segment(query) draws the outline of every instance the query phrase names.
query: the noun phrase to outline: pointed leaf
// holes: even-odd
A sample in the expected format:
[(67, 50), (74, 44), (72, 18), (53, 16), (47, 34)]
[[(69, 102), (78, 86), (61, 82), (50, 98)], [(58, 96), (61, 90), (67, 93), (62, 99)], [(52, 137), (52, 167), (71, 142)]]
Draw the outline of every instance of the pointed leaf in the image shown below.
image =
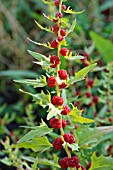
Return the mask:
[(50, 5), (54, 5), (53, 0), (42, 0), (44, 3)]
[(39, 61), (45, 61), (49, 62), (49, 58), (46, 57), (46, 56), (39, 53), (28, 50), (29, 54), (30, 54), (36, 59)]
[(1, 162), (6, 165), (9, 166), (13, 165), (12, 164), (11, 160), (7, 157), (6, 157), (2, 159), (0, 159), (0, 163)]
[(35, 138), (32, 140), (25, 142), (19, 143), (17, 144), (19, 148), (25, 148), (28, 149), (26, 148), (31, 149), (35, 152), (37, 152), (41, 151), (42, 152), (50, 148), (51, 146), (52, 148), (52, 144), (48, 141), (47, 137), (44, 136), (44, 137)]
[(113, 158), (111, 157), (105, 157), (102, 155), (98, 157), (97, 157), (95, 153), (92, 155), (91, 161), (92, 159), (92, 164), (89, 170), (112, 170), (113, 168)]
[(56, 115), (61, 113), (61, 110), (60, 110), (54, 106), (54, 105), (50, 103), (49, 106), (48, 112), (49, 112), (47, 116), (47, 120), (49, 120), (53, 117), (56, 116)]
[(94, 121), (94, 120), (86, 118), (85, 118), (81, 116), (82, 110), (78, 110), (76, 106), (75, 108), (73, 105), (73, 108), (71, 112), (69, 114), (72, 118), (74, 122), (83, 123), (81, 124), (86, 123), (93, 123)]
[(34, 130), (32, 130), (29, 132), (18, 141), (18, 143), (19, 143), (23, 142), (28, 141), (34, 138), (43, 136), (50, 133), (52, 130), (50, 127), (49, 129), (47, 125), (46, 125), (44, 121), (43, 120), (41, 124), (39, 125), (41, 126), (36, 126), (36, 129)]
[(70, 6), (63, 12), (71, 14), (80, 14), (84, 12), (85, 10), (78, 12), (73, 11)]
[(39, 28), (48, 32), (55, 33), (50, 29), (52, 28), (49, 28), (45, 27), (45, 28), (36, 21), (34, 22), (37, 24)]
[(68, 83), (68, 84), (72, 84), (79, 81), (83, 80), (85, 76), (86, 76), (88, 72), (92, 70), (96, 65), (96, 63), (94, 64), (92, 64), (84, 68), (77, 73), (76, 72), (75, 77), (71, 78)]
[(75, 143), (71, 144), (67, 143), (69, 148), (71, 148), (73, 152), (74, 151), (79, 151), (80, 146), (79, 148), (78, 144)]
[(68, 35), (72, 32), (73, 32), (74, 29), (76, 24), (76, 19), (75, 19), (72, 24), (70, 28), (66, 33), (66, 35)]

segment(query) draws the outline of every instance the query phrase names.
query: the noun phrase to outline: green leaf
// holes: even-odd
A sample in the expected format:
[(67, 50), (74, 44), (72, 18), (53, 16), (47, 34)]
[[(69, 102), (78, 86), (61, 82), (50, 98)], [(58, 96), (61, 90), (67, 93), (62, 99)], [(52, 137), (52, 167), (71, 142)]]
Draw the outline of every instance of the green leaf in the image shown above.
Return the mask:
[(97, 157), (95, 153), (92, 155), (91, 161), (92, 159), (92, 164), (89, 170), (113, 170), (113, 158), (111, 157), (105, 157), (102, 155), (98, 157)]
[(50, 1), (45, 0), (41, 0), (46, 4), (50, 5), (54, 5), (53, 0), (48, 0)]
[(75, 19), (72, 24), (70, 28), (66, 33), (66, 35), (68, 35), (72, 32), (73, 32), (74, 29), (76, 24), (76, 19)]
[(78, 110), (76, 106), (75, 108), (73, 105), (73, 108), (71, 112), (69, 114), (72, 118), (72, 119), (74, 122), (83, 123), (81, 124), (86, 123), (93, 123), (94, 121), (94, 120), (86, 118), (85, 118), (81, 116), (82, 110)]
[(34, 162), (32, 166), (32, 170), (37, 170), (37, 166), (39, 162), (38, 159), (38, 157), (37, 157)]
[(9, 166), (13, 165), (12, 164), (12, 163), (8, 157), (4, 157), (6, 158), (0, 159), (0, 163), (1, 162), (6, 165)]
[(29, 132), (18, 141), (18, 143), (20, 143), (28, 141), (34, 138), (43, 136), (50, 133), (52, 130), (53, 129), (49, 128), (48, 127), (42, 119), (42, 124), (41, 122), (40, 126), (36, 126), (35, 129), (36, 130), (32, 130)]
[(61, 110), (60, 110), (54, 106), (54, 105), (50, 103), (49, 106), (48, 112), (49, 112), (47, 116), (47, 120), (49, 120), (53, 117), (56, 116), (56, 115), (61, 113)]
[(42, 90), (41, 93), (34, 94), (27, 92), (24, 91), (20, 89), (20, 91), (33, 97), (33, 101), (37, 102), (35, 103), (38, 104), (44, 108), (49, 104), (51, 100), (51, 96), (49, 92), (48, 92), (47, 96)]
[(44, 136), (44, 137), (35, 138), (32, 140), (25, 142), (19, 143), (17, 144), (19, 148), (22, 148), (31, 149), (35, 152), (37, 152), (41, 151), (42, 152), (50, 148), (51, 146), (52, 148), (52, 144), (48, 141), (47, 137)]
[(49, 58), (46, 57), (46, 56), (39, 53), (28, 50), (29, 54), (30, 54), (36, 59), (39, 61), (47, 61), (49, 64)]
[(95, 33), (91, 31), (90, 34), (91, 37), (94, 42), (96, 47), (102, 56), (105, 62), (112, 62), (113, 60), (113, 44), (108, 40)]
[(54, 33), (51, 28), (49, 28), (45, 27), (45, 28), (42, 26), (36, 21), (34, 22), (37, 24), (39, 28), (48, 32)]
[(55, 49), (53, 48), (52, 48), (49, 42), (45, 43), (39, 43), (32, 40), (28, 38), (28, 40), (37, 45), (42, 46), (43, 46), (50, 49)]
[(85, 57), (80, 55), (76, 55), (74, 56), (65, 56), (65, 58), (71, 61), (82, 59)]
[(78, 144), (75, 143), (71, 144), (67, 143), (68, 147), (72, 149), (72, 151), (79, 151), (80, 146), (79, 148)]
[(109, 126), (107, 127), (98, 127), (90, 128), (89, 125), (84, 125), (80, 126), (80, 124), (77, 130), (76, 129), (78, 141), (79, 146), (85, 147), (84, 146), (88, 145), (89, 148), (97, 145), (101, 140), (101, 139), (104, 135), (105, 134), (109, 133), (109, 132), (113, 131), (113, 127), (110, 128)]
[(94, 64), (92, 64), (84, 68), (77, 73), (75, 73), (75, 77), (72, 77), (69, 81), (68, 83), (69, 85), (79, 81), (83, 80), (85, 76), (86, 76), (88, 72), (92, 70), (96, 65), (96, 63)]
[(46, 78), (43, 74), (42, 77), (38, 78), (40, 79), (36, 78), (36, 80), (34, 79), (29, 79), (17, 80), (13, 80), (18, 83), (22, 83), (26, 84), (30, 86), (33, 86), (35, 88), (39, 87), (43, 87), (47, 85)]
[(78, 12), (73, 11), (70, 6), (63, 12), (71, 14), (80, 14), (84, 12), (85, 10)]

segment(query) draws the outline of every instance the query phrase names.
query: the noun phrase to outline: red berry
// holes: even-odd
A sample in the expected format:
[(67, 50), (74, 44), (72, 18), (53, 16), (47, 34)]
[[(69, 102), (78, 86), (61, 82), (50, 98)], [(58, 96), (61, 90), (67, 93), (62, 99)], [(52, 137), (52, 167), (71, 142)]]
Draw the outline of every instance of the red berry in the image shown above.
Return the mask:
[(67, 124), (68, 123), (64, 120), (62, 120), (62, 127), (65, 128)]
[(62, 167), (60, 168), (65, 168), (63, 169), (68, 168), (67, 162), (69, 158), (68, 157), (64, 157), (66, 158), (61, 158), (63, 159), (59, 160), (59, 165)]
[(57, 106), (61, 106), (62, 105), (64, 101), (63, 98), (62, 98), (58, 96), (53, 96), (52, 100), (51, 101), (52, 104)]
[(66, 106), (63, 106), (63, 109), (61, 113), (62, 115), (66, 115), (70, 113), (71, 110), (70, 109), (68, 105), (64, 105)]
[(76, 124), (74, 125), (75, 129), (78, 129), (78, 124)]
[(48, 78), (48, 82), (47, 83), (50, 88), (54, 87), (56, 84), (56, 78), (52, 76)]
[(86, 92), (85, 94), (87, 98), (88, 96), (88, 98), (92, 96), (90, 92)]
[(56, 32), (57, 33), (59, 29), (60, 28), (56, 25), (55, 25), (51, 28), (53, 28), (53, 32)]
[(58, 41), (60, 42), (64, 39), (61, 35), (59, 38), (58, 36)]
[(80, 95), (80, 91), (76, 91), (76, 96), (79, 96)]
[(85, 167), (81, 165), (81, 170), (86, 170), (86, 168)]
[(62, 10), (66, 10), (67, 6), (66, 8), (66, 5), (62, 4)]
[(60, 32), (61, 36), (66, 36), (66, 31), (63, 29), (61, 29)]
[(99, 100), (98, 96), (94, 96), (93, 98), (93, 102), (96, 104), (97, 104)]
[(55, 0), (55, 1), (54, 5), (57, 6), (61, 5), (60, 4), (60, 1), (59, 0)]
[(93, 79), (89, 79), (87, 83), (87, 87), (91, 87), (92, 88), (94, 84), (94, 80)]
[(54, 64), (50, 66), (52, 67), (50, 68), (56, 68), (57, 65), (60, 64), (60, 60), (57, 56), (53, 55), (50, 57), (50, 63)]
[(54, 24), (55, 23), (58, 22), (58, 19), (53, 19)]
[(63, 17), (63, 14), (59, 12), (57, 12), (56, 15), (56, 17), (61, 18)]
[(50, 126), (53, 128), (60, 129), (62, 127), (62, 123), (59, 119), (55, 118), (52, 118), (50, 121)]
[(59, 43), (55, 40), (54, 39), (51, 43), (51, 47), (53, 48), (57, 48), (58, 44)]
[(60, 50), (60, 54), (63, 56), (66, 56), (69, 51), (67, 48), (63, 48)]
[(68, 85), (64, 82), (61, 82), (63, 83), (59, 85), (60, 89), (68, 87), (66, 86)]
[(92, 164), (92, 162), (89, 162), (87, 165), (88, 168), (90, 168)]
[(68, 142), (70, 144), (75, 143), (75, 140), (73, 135), (71, 134), (64, 134), (64, 137), (63, 135), (65, 142)]
[(64, 80), (66, 80), (68, 77), (68, 75), (66, 71), (64, 70), (59, 70), (58, 73), (59, 77)]
[(58, 137), (60, 138), (56, 138), (53, 142), (54, 143), (52, 143), (54, 148), (57, 150), (61, 150), (62, 146), (63, 142), (64, 143), (62, 139), (63, 138)]
[(67, 162), (68, 167), (74, 168), (74, 167), (78, 166), (78, 157), (76, 156), (72, 156), (74, 157), (69, 158)]
[(86, 59), (89, 55), (89, 54), (85, 52), (83, 55)]

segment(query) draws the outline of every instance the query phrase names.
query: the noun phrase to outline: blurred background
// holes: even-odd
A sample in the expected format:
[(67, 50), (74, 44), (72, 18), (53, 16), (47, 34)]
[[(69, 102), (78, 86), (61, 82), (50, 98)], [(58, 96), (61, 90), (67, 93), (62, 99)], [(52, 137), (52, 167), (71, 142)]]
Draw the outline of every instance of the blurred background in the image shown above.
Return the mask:
[[(54, 13), (57, 9), (46, 5), (40, 0), (0, 0), (0, 66), (0, 139), (4, 139), (7, 135), (11, 137), (11, 141), (16, 142), (17, 138), (22, 136), (22, 133), (26, 133), (26, 131), (22, 132), (23, 129), (18, 130), (19, 126), (26, 124), (32, 125), (36, 124), (36, 120), (39, 121), (41, 117), (45, 118), (45, 114), (41, 115), (41, 108), (33, 104), (30, 97), (19, 92), (19, 88), (23, 88), (34, 93), (39, 91), (28, 86), (18, 84), (13, 81), (15, 79), (30, 78), (34, 78), (43, 73), (43, 70), (38, 66), (32, 63), (33, 57), (29, 55), (27, 51), (28, 49), (40, 53), (47, 55), (51, 54), (51, 51), (45, 48), (35, 45), (28, 40), (27, 37), (38, 42), (51, 42), (53, 35), (44, 31), (40, 30), (35, 23), (34, 20), (36, 20), (44, 26), (52, 26), (53, 23), (49, 22), (42, 14), (43, 13), (47, 14)], [(94, 41), (96, 43), (92, 51), (91, 57), (92, 60), (96, 60), (96, 55), (97, 57), (99, 66), (105, 67), (106, 68), (113, 59), (113, 0), (71, 0), (64, 3), (68, 6), (72, 6), (73, 11), (80, 11), (85, 9), (85, 12), (81, 14), (76, 16), (77, 20), (76, 26), (74, 30), (67, 39), (69, 46), (70, 50), (72, 50), (83, 55), (85, 50), (84, 49), (92, 46)], [(69, 72), (73, 74), (74, 71), (77, 66), (74, 63), (73, 67), (66, 62), (65, 61), (61, 68), (65, 68), (69, 67)], [(66, 14), (68, 15), (64, 15), (66, 21), (74, 21), (75, 15), (70, 15)], [(1, 163), (0, 166), (0, 170), (11, 169)], [(100, 80), (103, 77), (101, 75), (96, 73), (96, 74)], [(102, 102), (99, 108), (98, 106), (99, 111), (103, 105)], [(0, 158), (4, 155), (1, 151), (0, 153)], [(72, 87), (73, 95), (76, 94)], [(100, 38), (98, 42), (98, 34)], [(2, 147), (0, 144), (0, 150)]]

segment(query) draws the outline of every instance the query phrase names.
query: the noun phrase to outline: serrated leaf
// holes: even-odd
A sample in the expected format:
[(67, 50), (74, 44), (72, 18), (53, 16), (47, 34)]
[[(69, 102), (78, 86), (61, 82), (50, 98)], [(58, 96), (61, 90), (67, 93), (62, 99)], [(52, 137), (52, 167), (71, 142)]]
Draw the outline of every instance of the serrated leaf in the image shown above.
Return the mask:
[(101, 140), (101, 139), (104, 135), (105, 134), (109, 132), (113, 131), (113, 126), (111, 129), (108, 125), (108, 127), (100, 127), (102, 128), (98, 127), (90, 128), (89, 125), (84, 125), (80, 126), (80, 124), (78, 128), (76, 131), (78, 140), (76, 141), (78, 141), (78, 145), (84, 147), (86, 145), (88, 145), (89, 148), (91, 148), (95, 146), (100, 142), (99, 139)]
[(50, 5), (54, 5), (53, 1), (52, 0), (46, 1), (48, 0), (42, 0), (42, 2), (44, 2), (46, 4)]
[(13, 165), (12, 164), (12, 163), (8, 157), (4, 157), (6, 158), (0, 159), (0, 163), (1, 162), (6, 165), (9, 166)]
[(95, 44), (96, 47), (102, 56), (105, 62), (112, 62), (113, 60), (113, 46), (112, 42), (111, 42), (108, 40), (102, 37), (94, 32), (90, 32), (90, 35)]
[(19, 143), (16, 145), (20, 148), (32, 149), (34, 152), (38, 152), (41, 151), (42, 152), (50, 148), (51, 146), (52, 148), (52, 144), (48, 141), (47, 137), (43, 136), (44, 137), (35, 138), (32, 140), (20, 143)]
[(78, 12), (73, 11), (70, 6), (65, 10), (64, 11), (65, 13), (74, 14), (80, 14), (84, 12), (85, 10)]
[(36, 78), (36, 80), (34, 79), (26, 79), (18, 80), (14, 80), (15, 82), (20, 83), (26, 84), (30, 86), (33, 86), (35, 88), (39, 87), (43, 87), (47, 85), (46, 78), (43, 74), (42, 77), (38, 78), (40, 79)]
[(66, 35), (68, 35), (72, 32), (73, 32), (74, 29), (76, 24), (76, 19), (75, 19), (72, 24), (70, 28), (66, 33)]
[(86, 76), (88, 72), (92, 70), (96, 65), (96, 63), (94, 64), (92, 64), (84, 68), (77, 73), (76, 72), (75, 77), (71, 78), (68, 83), (68, 84), (72, 84), (79, 81), (83, 80), (85, 76)]
[(111, 157), (105, 157), (102, 155), (98, 157), (97, 157), (95, 153), (93, 153), (91, 160), (92, 160), (92, 164), (89, 170), (113, 170), (113, 158)]
[(47, 120), (49, 120), (53, 117), (56, 116), (56, 115), (61, 113), (61, 110), (57, 108), (52, 104), (50, 102), (48, 112), (49, 112), (47, 116)]
[(47, 96), (42, 90), (41, 93), (34, 94), (27, 92), (24, 91), (20, 89), (20, 91), (33, 97), (33, 101), (37, 102), (35, 103), (38, 104), (44, 108), (49, 104), (51, 100), (51, 96), (49, 92), (48, 92)]
[(51, 28), (49, 28), (45, 27), (45, 28), (36, 21), (35, 22), (38, 26), (39, 28), (48, 32), (54, 33)]
[(78, 144), (75, 143), (71, 144), (67, 143), (68, 147), (72, 149), (72, 151), (79, 151), (80, 146), (79, 148)]
[(73, 108), (69, 114), (69, 116), (71, 116), (73, 121), (79, 123), (83, 123), (81, 124), (86, 123), (93, 123), (94, 121), (94, 120), (87, 118), (85, 118), (81, 116), (82, 110), (78, 110), (76, 106), (75, 108), (73, 105)]
[(85, 57), (80, 55), (76, 55), (74, 56), (65, 56), (65, 58), (71, 61), (82, 59)]
[(43, 46), (50, 49), (55, 49), (53, 48), (52, 48), (49, 42), (45, 43), (39, 43), (32, 40), (28, 38), (27, 37), (28, 40), (37, 45), (42, 46)]
[(50, 133), (52, 130), (52, 129), (47, 126), (43, 120), (40, 125), (41, 126), (37, 126), (36, 125), (35, 130), (32, 130), (29, 132), (18, 141), (18, 143), (25, 142), (37, 137), (41, 137), (45, 135)]

